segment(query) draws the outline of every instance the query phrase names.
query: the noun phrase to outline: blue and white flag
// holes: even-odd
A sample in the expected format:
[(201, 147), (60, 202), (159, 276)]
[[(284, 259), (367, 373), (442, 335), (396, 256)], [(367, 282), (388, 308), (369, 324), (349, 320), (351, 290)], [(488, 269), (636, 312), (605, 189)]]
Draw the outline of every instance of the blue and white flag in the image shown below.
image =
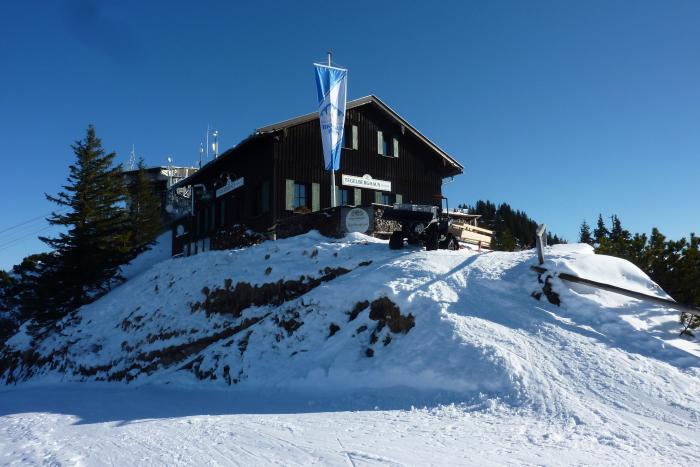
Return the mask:
[(327, 170), (339, 170), (340, 164), (341, 150), (343, 142), (346, 105), (347, 70), (319, 64), (314, 64), (316, 71), (316, 80), (319, 104), (319, 112), (325, 168)]

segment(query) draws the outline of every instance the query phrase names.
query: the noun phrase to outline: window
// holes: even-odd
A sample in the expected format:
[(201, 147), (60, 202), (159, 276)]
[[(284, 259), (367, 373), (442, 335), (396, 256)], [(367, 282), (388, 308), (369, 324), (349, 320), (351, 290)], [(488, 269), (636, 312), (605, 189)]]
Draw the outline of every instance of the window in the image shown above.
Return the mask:
[(391, 138), (386, 137), (382, 131), (377, 131), (378, 139), (377, 150), (379, 155), (398, 157), (399, 152), (398, 139), (396, 138)]
[(294, 184), (293, 205), (293, 209), (303, 208), (309, 208), (310, 204), (308, 184), (295, 182)]
[(358, 125), (352, 125), (352, 144), (351, 148), (354, 150), (358, 150), (359, 148)]
[(350, 204), (349, 200), (350, 196), (350, 191), (351, 190), (347, 189), (339, 188), (337, 194), (337, 205), (341, 206)]
[(381, 204), (387, 205), (391, 205), (391, 197), (390, 193), (384, 193), (384, 191), (381, 195)]

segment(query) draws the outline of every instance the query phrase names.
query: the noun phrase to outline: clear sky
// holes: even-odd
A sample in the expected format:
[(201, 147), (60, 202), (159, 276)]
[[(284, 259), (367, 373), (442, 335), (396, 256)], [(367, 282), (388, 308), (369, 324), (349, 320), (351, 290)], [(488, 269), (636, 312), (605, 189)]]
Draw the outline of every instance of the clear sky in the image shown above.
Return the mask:
[[(34, 237), (47, 224), (39, 219), (53, 208), (42, 195), (59, 191), (73, 157), (69, 144), (83, 136), (87, 125), (93, 123), (106, 148), (117, 152), (119, 161), (126, 162), (132, 143), (149, 164), (163, 164), (170, 155), (178, 165), (194, 164), (208, 123), (221, 132), (221, 149), (228, 148), (260, 126), (315, 110), (316, 100), (312, 62), (322, 60), (330, 48), (336, 63), (349, 69), (348, 98), (376, 94), (466, 167), (465, 173), (445, 188), (452, 204), (485, 199), (512, 204), (572, 241), (582, 220), (617, 213), (628, 230), (648, 232), (654, 225), (673, 238), (700, 231), (700, 1), (524, 1), (384, 2), (379, 0), (342, 2), (124, 1), (55, 1), (3, 0), (0, 4), (0, 152), (3, 180), (0, 186), (0, 268), (8, 268), (24, 256), (44, 248)], [(9, 232), (5, 229), (26, 221), (31, 221)]]

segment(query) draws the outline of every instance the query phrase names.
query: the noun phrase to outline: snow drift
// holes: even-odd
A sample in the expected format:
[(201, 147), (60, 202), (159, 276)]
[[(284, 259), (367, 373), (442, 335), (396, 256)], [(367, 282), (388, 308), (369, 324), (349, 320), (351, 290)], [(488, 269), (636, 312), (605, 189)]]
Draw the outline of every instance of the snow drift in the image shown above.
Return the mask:
[[(532, 250), (520, 253), (457, 251), (389, 250), (386, 243), (357, 233), (336, 241), (311, 232), (303, 236), (263, 244), (241, 250), (207, 252), (188, 258), (168, 259), (136, 272), (128, 282), (52, 327), (28, 335), (26, 326), (6, 343), (0, 369), (3, 381), (12, 384), (44, 384), (62, 381), (108, 381), (140, 385), (144, 383), (203, 384), (242, 390), (270, 389), (348, 391), (390, 390), (394, 394), (421, 392), (437, 399), (463, 402), (497, 400), (520, 409), (548, 415), (572, 424), (593, 423), (604, 425), (619, 409), (697, 430), (700, 418), (700, 353), (697, 343), (679, 338), (677, 311), (538, 275), (528, 268), (536, 261)], [(548, 247), (546, 267), (660, 296), (665, 293), (638, 269), (624, 260), (596, 255), (585, 244)], [(561, 303), (555, 306), (542, 291), (547, 282)]]

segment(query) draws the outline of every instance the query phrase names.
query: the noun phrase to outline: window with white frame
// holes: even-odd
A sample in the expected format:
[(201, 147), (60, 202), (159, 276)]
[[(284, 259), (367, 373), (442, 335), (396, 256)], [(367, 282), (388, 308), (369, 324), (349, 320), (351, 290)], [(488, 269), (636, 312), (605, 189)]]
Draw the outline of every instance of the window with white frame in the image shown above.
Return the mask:
[(310, 192), (308, 184), (304, 183), (294, 182), (293, 209), (304, 208), (310, 208), (311, 203), (310, 196)]
[(385, 135), (383, 131), (377, 131), (377, 150), (378, 154), (385, 156), (392, 157), (398, 157), (399, 153), (399, 144), (397, 138), (390, 138)]

